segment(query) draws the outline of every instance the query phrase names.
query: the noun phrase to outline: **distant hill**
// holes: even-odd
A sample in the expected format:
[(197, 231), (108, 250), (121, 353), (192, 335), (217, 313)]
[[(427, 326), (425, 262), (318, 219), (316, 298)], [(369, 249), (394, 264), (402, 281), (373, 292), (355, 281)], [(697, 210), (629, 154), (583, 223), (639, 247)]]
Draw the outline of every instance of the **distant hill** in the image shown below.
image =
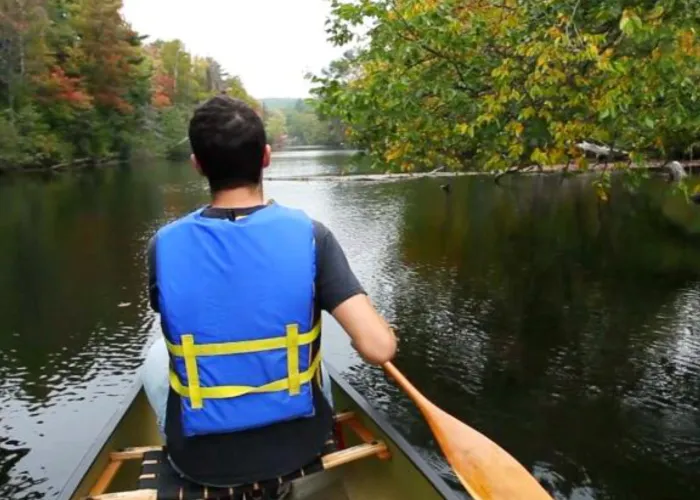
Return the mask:
[(292, 98), (288, 97), (286, 98), (264, 98), (260, 100), (269, 110), (279, 110), (294, 109), (300, 99), (301, 98)]

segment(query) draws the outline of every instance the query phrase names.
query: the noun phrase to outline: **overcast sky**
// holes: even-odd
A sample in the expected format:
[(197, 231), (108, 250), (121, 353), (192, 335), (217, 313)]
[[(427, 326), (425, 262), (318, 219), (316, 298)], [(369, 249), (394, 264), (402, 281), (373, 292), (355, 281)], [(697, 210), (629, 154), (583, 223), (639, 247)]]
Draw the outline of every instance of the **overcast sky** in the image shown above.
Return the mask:
[(124, 6), (122, 13), (135, 30), (154, 39), (181, 39), (192, 54), (216, 58), (229, 73), (239, 75), (248, 91), (256, 98), (275, 97), (306, 97), (310, 86), (303, 76), (306, 71), (317, 72), (343, 52), (327, 42), (324, 23), (329, 12), (330, 0), (123, 0)]

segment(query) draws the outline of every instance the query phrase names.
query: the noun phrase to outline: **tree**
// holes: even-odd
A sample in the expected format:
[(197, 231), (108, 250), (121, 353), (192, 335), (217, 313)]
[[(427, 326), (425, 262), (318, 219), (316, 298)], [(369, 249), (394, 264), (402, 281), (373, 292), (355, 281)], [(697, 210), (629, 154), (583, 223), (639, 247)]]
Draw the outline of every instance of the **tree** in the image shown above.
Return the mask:
[(144, 37), (135, 32), (121, 15), (122, 0), (0, 0), (0, 136), (4, 139), (0, 145), (0, 170), (27, 166), (42, 167), (78, 159), (94, 161), (119, 155), (125, 159), (134, 148), (157, 153), (172, 153), (184, 149), (188, 121), (194, 106), (214, 94), (225, 92), (240, 98), (259, 109), (259, 103), (248, 94), (239, 79), (226, 73), (216, 60), (191, 55), (180, 40), (157, 41), (144, 48)]
[(42, 72), (51, 62), (45, 55), (47, 51), (46, 42), (44, 34), (48, 26), (49, 21), (46, 10), (46, 2), (42, 0), (0, 0), (0, 93), (3, 97), (11, 116), (18, 106), (22, 104), (21, 100), (28, 95), (31, 87), (32, 79)]
[(243, 100), (260, 112), (260, 104), (248, 94), (239, 77), (229, 75), (215, 59), (192, 56), (180, 40), (165, 41), (159, 40), (145, 48), (150, 58), (151, 72), (151, 104), (155, 111), (150, 117), (148, 126), (159, 139), (150, 149), (164, 150), (172, 157), (183, 156), (190, 153), (186, 143), (188, 120), (194, 107), (213, 95), (224, 93)]
[[(564, 165), (585, 169), (588, 163), (576, 143), (586, 139), (629, 151), (633, 160), (680, 158), (700, 136), (700, 85), (700, 47), (696, 36), (700, 26), (700, 3), (692, 0), (594, 0), (583, 2), (576, 0), (508, 0), (496, 2), (477, 0), (364, 0), (360, 3), (334, 0), (330, 26), (331, 40), (339, 46), (358, 41), (360, 48), (332, 65), (327, 71), (313, 78), (320, 113), (342, 120), (347, 126), (348, 138), (356, 145), (368, 149), (375, 160), (401, 170), (433, 168), (441, 164), (453, 169), (495, 170), (532, 165)], [(354, 33), (358, 26), (371, 26), (365, 36)]]
[(343, 140), (338, 138), (332, 123), (321, 119), (310, 104), (303, 101), (299, 100), (293, 109), (289, 109), (285, 110), (287, 129), (290, 141), (300, 145), (312, 145), (339, 146)]
[(233, 77), (228, 77), (224, 83), (224, 86), (228, 95), (241, 100), (245, 102), (256, 110), (260, 114), (262, 114), (262, 105), (247, 92), (239, 77), (235, 76)]
[(280, 147), (284, 145), (287, 133), (286, 117), (281, 111), (275, 110), (265, 114), (264, 121), (266, 131), (268, 138), (268, 142), (274, 147)]

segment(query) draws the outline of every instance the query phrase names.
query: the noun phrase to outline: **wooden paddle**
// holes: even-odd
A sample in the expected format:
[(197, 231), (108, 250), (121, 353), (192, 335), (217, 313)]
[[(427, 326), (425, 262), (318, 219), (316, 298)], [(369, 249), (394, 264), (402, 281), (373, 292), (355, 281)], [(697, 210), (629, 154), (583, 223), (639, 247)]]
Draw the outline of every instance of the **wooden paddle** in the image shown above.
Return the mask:
[(418, 391), (390, 361), (382, 365), (386, 371), (417, 405), (426, 420), (446, 458), (461, 482), (475, 500), (552, 500), (552, 498), (531, 474), (507, 452), (485, 436), (437, 407)]

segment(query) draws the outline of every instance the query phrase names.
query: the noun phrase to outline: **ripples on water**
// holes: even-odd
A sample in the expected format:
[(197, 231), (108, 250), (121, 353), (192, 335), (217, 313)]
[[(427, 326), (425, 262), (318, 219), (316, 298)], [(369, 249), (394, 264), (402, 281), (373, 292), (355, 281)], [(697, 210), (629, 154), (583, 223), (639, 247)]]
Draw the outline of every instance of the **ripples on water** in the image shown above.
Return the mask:
[[(397, 366), (435, 403), (500, 443), (536, 474), (559, 499), (695, 499), (700, 493), (700, 341), (698, 336), (700, 256), (696, 216), (657, 189), (633, 197), (617, 191), (609, 204), (600, 205), (585, 181), (522, 177), (499, 189), (489, 179), (456, 179), (448, 197), (432, 179), (402, 182), (270, 181), (265, 193), (282, 203), (299, 206), (331, 228), (341, 242), (356, 272), (382, 313), (395, 325), (401, 340)], [(206, 202), (206, 185), (185, 165), (159, 164), (42, 180), (30, 178), (0, 183), (0, 302), (4, 305), (0, 317), (0, 498), (53, 498), (130, 387), (146, 344), (159, 329), (147, 302), (144, 252), (149, 238), (159, 226)], [(366, 366), (350, 349), (347, 337), (329, 320), (324, 343), (326, 355), (456, 489), (458, 484), (437, 449), (432, 435), (412, 403), (376, 368)], [(278, 177), (336, 173), (349, 167), (347, 154), (295, 152), (277, 155), (268, 176)]]
[[(33, 367), (33, 371), (21, 365), (21, 360), (3, 356), (0, 376), (11, 390), (1, 392), (0, 401), (3, 435), (12, 438), (0, 440), (0, 458), (2, 462), (2, 474), (7, 482), (3, 488), (3, 498), (41, 498), (43, 493), (54, 494), (61, 483), (56, 481), (70, 474), (119, 402), (125, 391), (133, 382), (133, 372), (137, 368), (142, 346), (149, 336), (148, 322), (144, 322), (141, 328), (125, 327), (112, 329), (98, 328), (82, 350), (66, 357), (64, 349), (46, 359), (42, 365)], [(109, 338), (109, 344), (105, 346), (104, 338)]]

